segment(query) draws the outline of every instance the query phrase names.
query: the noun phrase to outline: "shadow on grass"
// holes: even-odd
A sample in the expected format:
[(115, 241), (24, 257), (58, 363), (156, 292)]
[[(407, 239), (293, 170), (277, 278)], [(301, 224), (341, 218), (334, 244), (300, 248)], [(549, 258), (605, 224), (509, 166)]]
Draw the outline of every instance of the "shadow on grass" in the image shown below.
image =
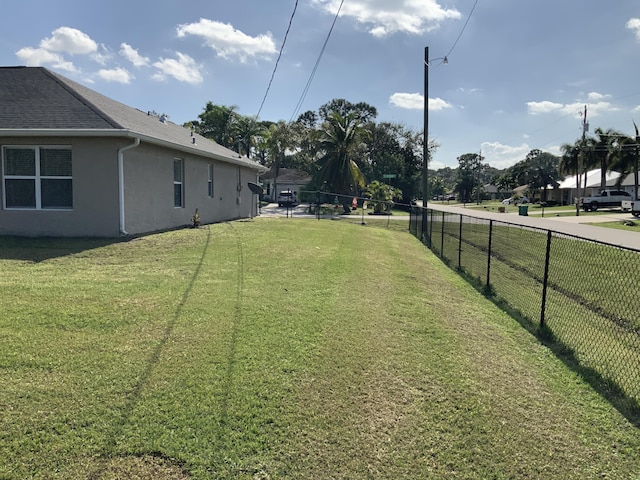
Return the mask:
[(161, 355), (173, 333), (184, 308), (191, 295), (195, 282), (199, 278), (211, 240), (211, 232), (208, 230), (205, 244), (202, 250), (202, 254), (172, 317), (168, 321), (164, 329), (164, 333), (152, 351), (141, 374), (128, 395), (114, 422), (110, 432), (108, 432), (102, 455), (95, 470), (90, 473), (89, 478), (94, 479), (103, 478), (108, 468), (108, 461), (115, 453), (115, 449), (125, 427), (130, 420), (134, 410), (139, 402), (143, 389), (148, 385), (150, 378), (161, 359)]
[(123, 239), (115, 238), (80, 238), (34, 237), (0, 236), (0, 259), (7, 260), (16, 260), (37, 263), (51, 259), (80, 253), (86, 251), (107, 246), (129, 240), (130, 238)]
[(535, 337), (569, 368), (576, 373), (631, 423), (636, 427), (640, 427), (640, 405), (637, 400), (628, 397), (617, 383), (605, 377), (594, 369), (580, 363), (573, 349), (558, 339), (550, 328), (535, 321), (518, 310), (509, 305), (507, 301), (497, 296), (493, 288), (477, 277), (472, 276), (462, 269), (456, 268), (455, 271), (485, 297), (491, 301), (499, 308), (517, 321), (521, 326)]

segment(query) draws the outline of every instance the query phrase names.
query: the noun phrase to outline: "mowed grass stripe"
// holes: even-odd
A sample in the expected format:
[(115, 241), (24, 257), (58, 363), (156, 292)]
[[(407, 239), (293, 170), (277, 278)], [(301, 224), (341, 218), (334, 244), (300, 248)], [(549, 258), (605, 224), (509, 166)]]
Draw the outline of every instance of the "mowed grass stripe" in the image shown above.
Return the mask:
[(0, 420), (0, 477), (116, 478), (119, 472), (150, 474), (157, 478), (249, 478), (544, 478), (629, 478), (639, 474), (637, 457), (640, 435), (630, 424), (513, 321), (446, 268), (407, 233), (332, 221), (262, 219), (148, 236), (140, 239), (29, 261), (29, 252), (10, 252), (0, 262), (3, 301), (13, 315), (0, 321), (2, 337), (0, 405), (6, 413)]

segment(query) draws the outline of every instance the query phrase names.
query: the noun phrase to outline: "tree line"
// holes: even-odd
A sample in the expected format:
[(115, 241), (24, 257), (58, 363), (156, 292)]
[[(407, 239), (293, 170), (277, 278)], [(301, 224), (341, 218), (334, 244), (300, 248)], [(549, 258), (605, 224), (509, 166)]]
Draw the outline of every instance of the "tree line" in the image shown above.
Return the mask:
[[(342, 195), (345, 211), (350, 205), (349, 197), (368, 195), (408, 203), (417, 198), (422, 198), (423, 134), (398, 123), (376, 121), (377, 109), (364, 102), (352, 103), (344, 99), (334, 99), (315, 110), (304, 111), (294, 122), (260, 120), (239, 114), (236, 106), (217, 105), (209, 101), (197, 119), (183, 124), (196, 132), (248, 157), (277, 172), (282, 168), (296, 169), (307, 173), (312, 179), (305, 190), (329, 192)], [(560, 157), (534, 148), (523, 159), (507, 169), (501, 170), (489, 166), (480, 153), (468, 153), (457, 157), (458, 167), (428, 171), (428, 197), (436, 197), (454, 191), (460, 201), (469, 202), (484, 198), (484, 185), (494, 184), (499, 191), (510, 192), (517, 186), (528, 185), (531, 190), (542, 190), (542, 200), (546, 200), (547, 188), (555, 186), (567, 175), (576, 175), (584, 180), (580, 187), (586, 188), (586, 172), (595, 168), (601, 169), (601, 188), (605, 187), (607, 172), (616, 171), (623, 174), (618, 181), (634, 173), (637, 199), (639, 135), (636, 126), (636, 138), (612, 129), (596, 128), (594, 137), (584, 135), (573, 143), (562, 144)], [(427, 150), (429, 158), (439, 145), (431, 139)]]
[(455, 192), (462, 202), (471, 202), (485, 197), (484, 185), (495, 185), (498, 191), (510, 193), (518, 186), (527, 185), (531, 191), (541, 190), (541, 201), (547, 201), (547, 190), (557, 186), (566, 176), (576, 176), (576, 187), (583, 192), (578, 196), (584, 196), (587, 178), (586, 173), (595, 169), (600, 169), (600, 189), (606, 188), (606, 175), (611, 172), (617, 172), (621, 174), (616, 181), (616, 188), (630, 175), (634, 175), (634, 198), (638, 198), (638, 159), (640, 152), (640, 137), (634, 122), (635, 138), (613, 129), (596, 128), (593, 136), (584, 136), (571, 143), (566, 143), (561, 146), (561, 155), (557, 156), (538, 149), (531, 150), (524, 159), (503, 170), (494, 169), (484, 162), (485, 158), (479, 153), (468, 153), (458, 157), (458, 167), (453, 169), (449, 167), (430, 173), (430, 190), (434, 196), (438, 197), (448, 192)]
[[(209, 101), (197, 120), (186, 122), (184, 126), (276, 171), (282, 168), (296, 169), (307, 173), (312, 179), (306, 190), (331, 192), (343, 196), (345, 209), (352, 204), (349, 197), (369, 194), (408, 203), (415, 198), (421, 197), (421, 173), (423, 162), (423, 134), (397, 123), (376, 121), (377, 109), (364, 102), (352, 103), (344, 99), (335, 99), (323, 105), (316, 111), (305, 111), (293, 122), (277, 121), (260, 121), (254, 117), (239, 115), (236, 106), (216, 105)], [(434, 141), (428, 146), (432, 152), (437, 146)], [(385, 180), (392, 175), (393, 181)]]

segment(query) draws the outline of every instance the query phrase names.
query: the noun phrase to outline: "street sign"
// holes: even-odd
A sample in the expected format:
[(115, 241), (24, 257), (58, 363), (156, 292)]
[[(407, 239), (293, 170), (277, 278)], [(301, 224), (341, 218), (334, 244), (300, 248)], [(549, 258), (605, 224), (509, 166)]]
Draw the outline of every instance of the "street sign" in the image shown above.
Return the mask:
[(386, 179), (393, 179), (397, 177), (397, 175), (395, 174), (383, 174), (383, 178)]

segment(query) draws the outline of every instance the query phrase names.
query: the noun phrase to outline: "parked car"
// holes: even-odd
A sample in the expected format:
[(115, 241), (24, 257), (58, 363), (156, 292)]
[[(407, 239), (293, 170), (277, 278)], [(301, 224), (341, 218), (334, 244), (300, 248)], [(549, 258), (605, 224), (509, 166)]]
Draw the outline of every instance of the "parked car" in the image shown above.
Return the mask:
[(505, 205), (510, 205), (527, 204), (530, 202), (529, 201), (528, 197), (524, 196), (516, 197), (518, 196), (513, 196), (504, 200), (501, 202)]
[(287, 189), (280, 192), (277, 199), (279, 208), (284, 206), (289, 207), (294, 207), (297, 205), (296, 192)]

